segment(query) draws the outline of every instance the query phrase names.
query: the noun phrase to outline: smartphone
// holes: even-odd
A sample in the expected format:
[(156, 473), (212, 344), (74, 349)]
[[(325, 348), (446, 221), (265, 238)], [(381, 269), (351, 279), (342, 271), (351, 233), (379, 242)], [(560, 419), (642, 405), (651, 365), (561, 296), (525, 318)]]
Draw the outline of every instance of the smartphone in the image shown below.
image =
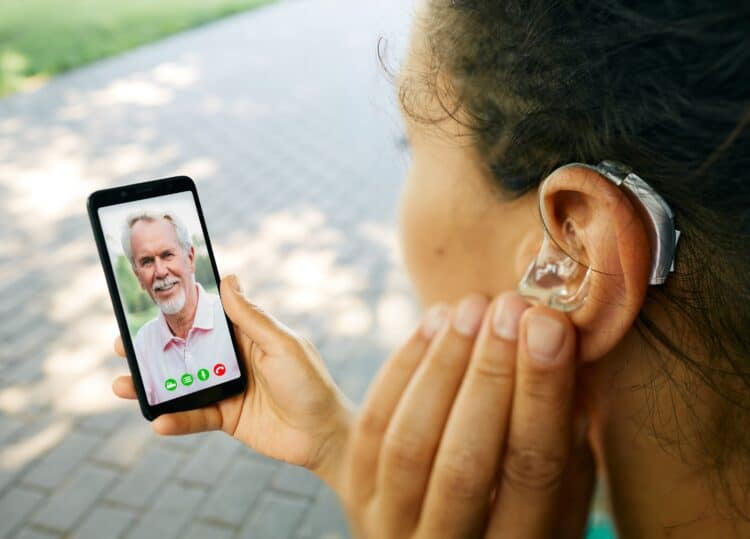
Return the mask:
[(87, 204), (90, 221), (142, 413), (149, 421), (167, 413), (199, 408), (241, 392), (246, 388), (247, 379), (244, 365), (239, 359), (237, 341), (218, 295), (219, 276), (196, 187), (192, 179), (184, 175), (96, 191), (89, 196)]

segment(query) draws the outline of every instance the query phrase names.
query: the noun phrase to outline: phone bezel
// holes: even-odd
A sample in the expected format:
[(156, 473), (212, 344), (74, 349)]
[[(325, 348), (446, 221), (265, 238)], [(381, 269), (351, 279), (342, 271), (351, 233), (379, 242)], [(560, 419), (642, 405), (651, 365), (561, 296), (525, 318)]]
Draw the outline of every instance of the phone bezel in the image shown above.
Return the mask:
[(90, 195), (87, 202), (87, 208), (99, 256), (105, 275), (108, 289), (116, 317), (141, 410), (145, 418), (151, 421), (160, 415), (199, 408), (237, 394), (245, 389), (247, 382), (246, 368), (240, 354), (236, 336), (231, 322), (225, 314), (227, 324), (241, 374), (239, 378), (152, 406), (148, 403), (120, 295), (98, 212), (100, 208), (166, 195), (187, 192), (192, 194), (200, 223), (214, 277), (218, 285), (220, 279), (196, 186), (192, 179), (186, 176), (176, 176), (99, 190)]

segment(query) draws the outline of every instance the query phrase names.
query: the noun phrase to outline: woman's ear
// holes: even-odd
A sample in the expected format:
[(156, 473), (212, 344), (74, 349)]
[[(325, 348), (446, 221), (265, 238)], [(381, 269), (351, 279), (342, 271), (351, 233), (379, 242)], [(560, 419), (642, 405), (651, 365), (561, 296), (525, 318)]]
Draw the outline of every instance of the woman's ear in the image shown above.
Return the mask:
[(646, 224), (639, 210), (624, 191), (593, 170), (574, 166), (558, 169), (545, 180), (541, 203), (548, 234), (570, 257), (593, 269), (588, 276), (588, 290), (586, 299), (581, 307), (568, 314), (579, 331), (579, 353), (582, 361), (592, 361), (601, 357), (615, 347), (631, 327), (643, 304), (648, 284), (652, 252)]

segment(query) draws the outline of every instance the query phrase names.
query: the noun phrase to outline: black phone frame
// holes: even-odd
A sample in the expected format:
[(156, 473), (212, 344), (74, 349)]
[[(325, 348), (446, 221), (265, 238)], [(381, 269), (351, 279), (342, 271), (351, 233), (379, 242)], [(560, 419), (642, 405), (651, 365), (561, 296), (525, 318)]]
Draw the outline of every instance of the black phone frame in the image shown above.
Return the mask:
[(196, 409), (240, 393), (246, 388), (247, 380), (246, 368), (240, 354), (237, 340), (231, 320), (225, 316), (240, 372), (240, 377), (217, 385), (152, 406), (148, 402), (137, 361), (124, 310), (117, 285), (114, 271), (99, 217), (99, 208), (166, 195), (187, 192), (191, 193), (196, 207), (213, 274), (218, 285), (220, 279), (196, 186), (193, 180), (186, 176), (175, 176), (95, 191), (88, 197), (87, 208), (99, 256), (105, 275), (109, 291), (141, 410), (145, 418), (150, 421), (163, 414)]

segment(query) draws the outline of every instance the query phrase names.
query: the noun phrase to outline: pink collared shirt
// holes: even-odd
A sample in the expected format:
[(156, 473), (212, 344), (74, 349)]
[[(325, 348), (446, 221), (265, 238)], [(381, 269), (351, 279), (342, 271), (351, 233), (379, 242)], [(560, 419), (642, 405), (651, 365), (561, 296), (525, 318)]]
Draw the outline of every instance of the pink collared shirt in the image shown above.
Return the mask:
[[(198, 300), (193, 325), (185, 339), (173, 335), (162, 312), (141, 327), (134, 340), (135, 351), (149, 404), (153, 405), (210, 387), (239, 377), (240, 373), (221, 302), (218, 295), (208, 293), (197, 282)], [(184, 375), (192, 375), (192, 383), (188, 385), (189, 377), (183, 380)], [(223, 370), (216, 365), (224, 365), (224, 374), (216, 375)], [(207, 370), (208, 378), (202, 381), (206, 374)]]

